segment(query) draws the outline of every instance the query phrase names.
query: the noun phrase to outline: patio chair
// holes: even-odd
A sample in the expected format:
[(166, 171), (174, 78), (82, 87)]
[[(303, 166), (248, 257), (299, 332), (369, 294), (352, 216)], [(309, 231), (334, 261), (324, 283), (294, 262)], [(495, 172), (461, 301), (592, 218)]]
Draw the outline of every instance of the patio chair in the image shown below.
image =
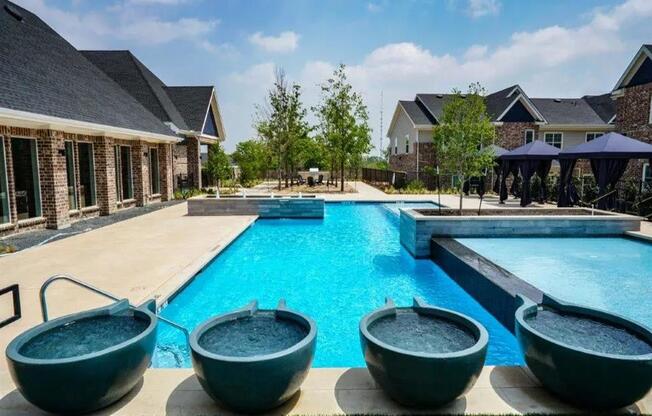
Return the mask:
[(317, 176), (319, 177), (318, 178), (315, 184), (318, 185), (323, 185), (323, 180), (324, 176), (325, 175), (321, 174)]
[(297, 176), (296, 180), (299, 185), (304, 185), (306, 182), (302, 176), (301, 175), (297, 175)]
[(314, 178), (312, 176), (308, 176), (307, 179), (307, 183), (309, 187), (314, 187), (315, 185)]

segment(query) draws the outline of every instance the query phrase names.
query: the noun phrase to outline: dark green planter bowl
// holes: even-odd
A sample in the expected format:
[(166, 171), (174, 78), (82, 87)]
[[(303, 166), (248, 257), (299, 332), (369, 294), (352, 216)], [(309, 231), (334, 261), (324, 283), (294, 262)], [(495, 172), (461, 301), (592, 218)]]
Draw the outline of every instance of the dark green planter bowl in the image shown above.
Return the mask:
[(317, 328), (313, 320), (302, 314), (287, 309), (282, 299), (274, 312), (277, 319), (289, 320), (306, 328), (307, 335), (297, 343), (284, 350), (269, 354), (240, 357), (216, 354), (205, 349), (199, 344), (200, 337), (210, 329), (225, 322), (252, 316), (258, 311), (256, 300), (241, 309), (212, 318), (198, 326), (190, 335), (191, 356), (194, 370), (203, 389), (217, 402), (237, 412), (250, 413), (260, 413), (279, 406), (291, 398), (299, 389), (311, 366), (315, 352)]
[[(465, 394), (475, 383), (483, 367), (487, 351), (489, 337), (485, 328), (474, 320), (464, 315), (446, 309), (429, 306), (419, 299), (415, 297), (413, 307), (397, 308), (389, 298), (385, 306), (364, 316), (360, 323), (360, 336), (363, 353), (369, 371), (374, 379), (392, 399), (404, 405), (412, 407), (437, 407), (448, 403)], [(427, 315), (444, 319), (469, 330), (476, 340), (474, 345), (466, 349), (449, 353), (425, 353), (409, 351), (390, 345), (371, 335), (368, 329), (373, 322), (385, 316), (396, 314), (397, 309), (409, 309), (420, 315)]]
[[(127, 299), (109, 306), (64, 316), (41, 324), (24, 332), (11, 341), (6, 350), (6, 355), (10, 374), (18, 389), (29, 402), (45, 411), (61, 414), (80, 414), (90, 412), (107, 406), (117, 401), (134, 388), (150, 364), (156, 341), (157, 318), (145, 307), (135, 309), (129, 307)], [(125, 315), (147, 321), (146, 329), (136, 336), (124, 342), (96, 352), (63, 359), (39, 359), (27, 357), (21, 354), (21, 347), (34, 337), (46, 331), (79, 320), (104, 315)]]
[(627, 329), (652, 345), (652, 332), (647, 328), (623, 317), (598, 310), (564, 303), (544, 295), (541, 306), (522, 296), (518, 296), (520, 305), (516, 311), (515, 320), (515, 332), (527, 365), (544, 387), (563, 400), (582, 407), (597, 409), (616, 409), (632, 404), (645, 396), (652, 387), (652, 354), (638, 355), (621, 355), (601, 353), (566, 344), (563, 340), (554, 339), (538, 331), (528, 324), (525, 319), (536, 315), (542, 307), (569, 314), (595, 319), (610, 325)]

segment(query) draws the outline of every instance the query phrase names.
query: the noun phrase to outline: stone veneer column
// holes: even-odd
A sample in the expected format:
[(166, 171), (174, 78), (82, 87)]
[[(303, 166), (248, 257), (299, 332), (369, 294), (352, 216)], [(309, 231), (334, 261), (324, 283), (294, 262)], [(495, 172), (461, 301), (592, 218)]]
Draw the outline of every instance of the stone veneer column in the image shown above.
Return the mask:
[(46, 227), (56, 229), (68, 227), (70, 224), (68, 212), (69, 208), (67, 180), (67, 174), (64, 139), (62, 135), (49, 130), (39, 131), (39, 137), (37, 142), (40, 182), (41, 196), (42, 216), (46, 218)]
[(189, 137), (186, 139), (187, 151), (187, 164), (189, 184), (191, 186), (199, 189), (202, 187), (201, 178), (201, 159), (200, 154), (201, 148), (199, 139), (195, 137)]
[(159, 152), (159, 164), (160, 186), (161, 201), (166, 201), (174, 199), (173, 198), (173, 144), (161, 144), (158, 146)]
[(149, 154), (149, 145), (143, 141), (139, 141), (132, 146), (133, 185), (134, 195), (137, 206), (143, 206), (147, 205), (150, 192), (149, 183), (149, 162), (148, 158)]
[(107, 137), (97, 137), (94, 142), (95, 173), (96, 179), (96, 202), (100, 211), (100, 215), (109, 215), (113, 213), (117, 210), (116, 201), (116, 181), (114, 139)]

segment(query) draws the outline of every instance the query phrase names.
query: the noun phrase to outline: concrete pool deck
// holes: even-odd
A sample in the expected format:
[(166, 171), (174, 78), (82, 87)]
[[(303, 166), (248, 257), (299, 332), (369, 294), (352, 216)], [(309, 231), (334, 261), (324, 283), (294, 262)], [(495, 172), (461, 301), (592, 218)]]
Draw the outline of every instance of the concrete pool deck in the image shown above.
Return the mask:
[[(37, 290), (45, 279), (55, 273), (69, 273), (99, 287), (137, 303), (153, 297), (163, 301), (255, 220), (254, 216), (208, 217), (190, 217), (186, 215), (186, 204), (175, 206), (62, 240), (0, 258), (0, 288), (15, 283), (20, 283), (23, 317), (0, 330), (0, 347), (4, 351), (9, 341), (22, 331), (41, 322)], [(420, 412), (398, 406), (387, 398), (371, 379), (366, 369), (319, 369), (312, 369), (300, 394), (274, 414), (412, 414)], [(444, 408), (422, 412), (464, 414), (487, 413), (513, 414), (536, 413), (566, 414), (579, 411), (556, 400), (543, 390), (527, 371), (518, 367), (485, 367), (478, 383), (466, 396)], [(191, 369), (148, 369), (140, 385), (123, 400), (95, 414), (110, 415), (219, 415), (230, 413), (216, 406), (200, 387)], [(49, 294), (51, 315), (55, 316), (100, 305), (106, 301), (64, 282), (51, 288)], [(15, 388), (8, 373), (6, 362), (3, 358), (0, 362), (0, 415), (41, 415), (45, 414), (27, 403)], [(652, 412), (652, 394), (628, 410), (644, 413)], [(0, 312), (3, 317), (10, 315), (10, 296), (3, 296), (0, 300)], [(393, 195), (390, 200), (425, 200), (433, 197)], [(374, 192), (369, 194), (365, 200), (382, 200)], [(443, 198), (442, 203), (455, 205)]]

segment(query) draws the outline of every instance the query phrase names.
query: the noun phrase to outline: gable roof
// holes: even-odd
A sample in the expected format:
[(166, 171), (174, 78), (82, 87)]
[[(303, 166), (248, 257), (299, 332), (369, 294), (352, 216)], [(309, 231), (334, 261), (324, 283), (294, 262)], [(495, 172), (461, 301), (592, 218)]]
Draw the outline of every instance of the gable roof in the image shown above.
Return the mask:
[(591, 96), (586, 96), (582, 97), (588, 104), (605, 123), (611, 122), (616, 113), (616, 103), (612, 98), (610, 93), (604, 93), (606, 94)]
[(183, 118), (185, 123), (189, 129), (198, 132), (202, 132), (207, 114), (210, 108), (214, 88), (211, 86), (175, 86), (165, 88), (167, 93)]
[(172, 122), (178, 129), (188, 130), (184, 120), (165, 91), (165, 84), (128, 50), (103, 51), (99, 50), (90, 51), (80, 51), (83, 55), (137, 100), (154, 115), (164, 122)]
[(553, 124), (583, 124), (594, 125), (605, 124), (609, 121), (604, 121), (588, 103), (587, 101), (581, 98), (564, 98), (560, 99), (554, 98), (533, 98), (532, 101), (536, 107), (543, 115), (548, 123)]
[[(5, 0), (0, 0), (0, 85), (0, 107), (20, 113), (23, 118), (35, 121), (38, 116), (47, 116), (49, 120), (82, 122), (83, 126), (113, 127), (131, 131), (149, 133), (161, 138), (174, 139), (172, 131), (109, 77), (90, 62), (70, 44), (34, 14)], [(8, 12), (6, 6), (16, 11), (22, 16), (21, 20)]]
[(629, 86), (630, 82), (639, 70), (646, 62), (650, 64), (652, 60), (652, 44), (643, 44), (639, 49), (617, 82), (612, 91), (612, 93), (625, 87)]
[(443, 112), (443, 108), (446, 103), (455, 95), (453, 94), (417, 94), (414, 101), (420, 103), (421, 105), (426, 111), (434, 119), (435, 123), (441, 118)]
[(428, 111), (420, 102), (412, 101), (399, 101), (399, 103), (403, 108), (414, 125), (432, 125), (436, 123), (436, 121), (432, 115)]

